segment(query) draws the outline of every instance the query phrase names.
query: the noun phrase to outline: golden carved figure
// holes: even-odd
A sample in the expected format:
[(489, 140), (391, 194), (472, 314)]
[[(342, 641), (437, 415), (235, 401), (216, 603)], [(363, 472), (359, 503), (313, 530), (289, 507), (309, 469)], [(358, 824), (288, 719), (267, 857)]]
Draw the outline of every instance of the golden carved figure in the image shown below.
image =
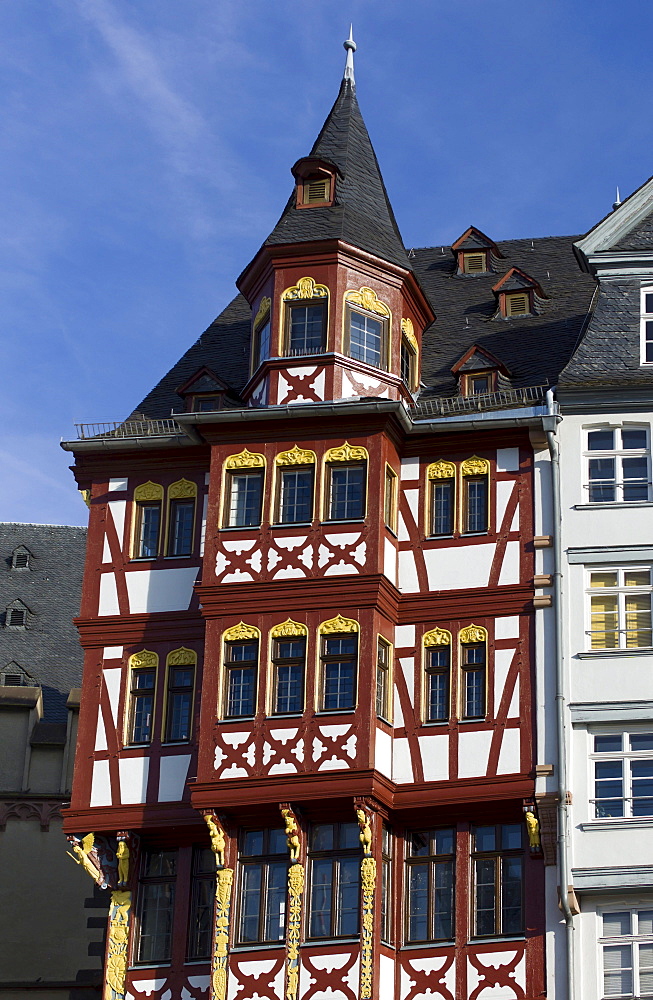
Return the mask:
[(366, 449), (362, 446), (353, 446), (346, 442), (341, 446), (333, 447), (326, 452), (325, 457), (326, 462), (366, 461), (369, 457)]
[(525, 819), (529, 841), (529, 846), (532, 848), (541, 848), (540, 827), (539, 821), (533, 812), (529, 810), (525, 814)]
[(451, 634), (449, 631), (436, 627), (436, 628), (426, 633), (423, 638), (423, 643), (425, 647), (434, 646), (447, 645), (451, 645)]
[(164, 494), (163, 487), (159, 484), (148, 481), (147, 483), (139, 485), (134, 492), (134, 501), (145, 501), (162, 500)]
[(129, 916), (131, 904), (131, 892), (122, 890), (114, 890), (111, 895), (111, 900), (109, 912), (109, 922), (108, 943), (105, 981), (104, 1000), (123, 1000), (125, 993), (125, 981), (127, 966), (128, 936), (129, 928)]
[(351, 632), (359, 632), (359, 626), (357, 621), (339, 615), (332, 619), (324, 622), (319, 627), (319, 634), (335, 634)]
[(282, 809), (281, 813), (285, 821), (285, 831), (287, 839), (287, 844), (290, 851), (290, 859), (294, 861), (298, 860), (301, 846), (300, 841), (298, 827), (295, 819), (289, 809)]
[(264, 467), (265, 463), (263, 455), (255, 453), (251, 453), (245, 448), (242, 452), (228, 457), (225, 462), (225, 468), (228, 470), (236, 469)]
[(427, 474), (429, 480), (438, 479), (450, 479), (455, 478), (455, 466), (453, 463), (443, 460), (439, 460), (429, 465)]
[(471, 643), (479, 643), (487, 641), (487, 632), (485, 628), (472, 624), (460, 631), (459, 636), (460, 642), (464, 644)]
[(216, 885), (216, 906), (215, 929), (212, 970), (212, 1000), (225, 1000), (227, 985), (227, 970), (230, 902), (233, 879), (233, 869), (223, 868), (218, 871)]
[(286, 993), (286, 1000), (296, 1000), (298, 987), (299, 961), (299, 948), (301, 933), (301, 918), (302, 896), (304, 889), (304, 867), (299, 864), (293, 864), (288, 871), (289, 909), (287, 934)]
[(283, 292), (282, 297), (282, 301), (297, 299), (302, 300), (306, 300), (314, 298), (328, 298), (328, 288), (324, 285), (316, 283), (312, 277), (307, 276), (299, 279), (296, 285), (290, 287)]
[(106, 888), (107, 884), (103, 874), (98, 867), (88, 856), (94, 847), (94, 834), (90, 833), (80, 840), (71, 841), (71, 846), (74, 853), (66, 852), (76, 863), (81, 865), (85, 870), (101, 888)]
[(261, 636), (258, 629), (241, 621), (239, 624), (228, 629), (224, 632), (223, 637), (224, 641), (236, 641), (248, 639), (257, 639)]
[(159, 660), (158, 656), (155, 652), (149, 651), (145, 649), (132, 655), (129, 662), (132, 667), (141, 668), (139, 667), (157, 668)]
[(184, 647), (182, 647), (169, 653), (167, 657), (167, 664), (171, 666), (181, 666), (183, 665), (194, 666), (197, 658), (195, 652)]
[(354, 304), (360, 306), (368, 311), (374, 312), (385, 317), (390, 317), (390, 309), (386, 304), (379, 300), (375, 291), (367, 286), (362, 286), (358, 291), (352, 290), (345, 293), (345, 300)]
[(216, 867), (224, 867), (225, 848), (226, 844), (224, 831), (216, 823), (214, 817), (210, 814), (205, 814), (204, 819), (207, 825), (211, 841), (211, 849), (215, 855), (216, 861)]
[(118, 885), (123, 885), (127, 883), (129, 879), (129, 871), (130, 851), (126, 840), (119, 840), (116, 855), (118, 862)]
[(371, 854), (372, 834), (369, 820), (362, 808), (357, 808), (356, 813), (360, 829), (360, 833), (359, 837), (365, 856), (370, 856)]

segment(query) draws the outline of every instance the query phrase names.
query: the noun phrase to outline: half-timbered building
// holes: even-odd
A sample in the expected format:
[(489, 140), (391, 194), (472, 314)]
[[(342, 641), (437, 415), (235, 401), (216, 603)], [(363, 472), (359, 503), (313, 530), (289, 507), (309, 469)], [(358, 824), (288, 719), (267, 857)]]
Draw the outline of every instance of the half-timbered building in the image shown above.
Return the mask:
[(555, 864), (554, 829), (538, 814), (536, 778), (547, 775), (547, 746), (535, 730), (536, 648), (546, 651), (551, 578), (541, 508), (546, 497), (545, 432), (557, 419), (545, 393), (573, 352), (595, 285), (578, 269), (571, 237), (495, 241), (472, 226), (451, 246), (405, 250), (355, 95), (352, 39), (338, 96), (310, 153), (293, 165), (294, 188), (277, 225), (237, 281), (239, 294), (124, 423), (86, 426), (65, 447), (74, 453), (76, 479), (90, 506), (88, 553), (79, 629), (86, 656), (75, 782), (65, 829), (93, 876), (111, 892), (106, 1000), (247, 1000), (321, 1000), (540, 997), (546, 993), (544, 863)]

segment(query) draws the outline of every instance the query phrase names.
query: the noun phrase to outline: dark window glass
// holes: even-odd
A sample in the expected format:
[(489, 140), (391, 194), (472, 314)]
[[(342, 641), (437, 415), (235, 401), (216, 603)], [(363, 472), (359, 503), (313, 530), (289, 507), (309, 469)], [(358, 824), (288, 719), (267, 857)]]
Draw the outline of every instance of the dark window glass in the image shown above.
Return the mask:
[(274, 640), (273, 653), (274, 681), (274, 701), (273, 714), (299, 713), (303, 711), (304, 693), (304, 677), (306, 646), (306, 639), (301, 637)]
[(647, 321), (645, 325), (646, 327), (646, 343), (645, 358), (646, 362), (653, 362), (653, 321)]
[(147, 851), (144, 858), (143, 873), (139, 883), (139, 899), (136, 950), (137, 961), (141, 963), (163, 962), (170, 960), (177, 852), (173, 850)]
[(647, 434), (646, 430), (638, 428), (623, 428), (621, 432), (622, 440), (622, 448), (625, 450), (646, 450), (647, 446)]
[(316, 938), (353, 937), (359, 933), (360, 854), (359, 829), (357, 824), (321, 824), (313, 827), (311, 839), (310, 864), (310, 896), (309, 937)]
[(393, 919), (392, 902), (392, 869), (393, 839), (391, 830), (384, 823), (382, 831), (382, 843), (381, 862), (382, 866), (381, 877), (381, 941), (391, 944), (393, 939), (392, 917)]
[(463, 645), (461, 651), (462, 658), (463, 696), (464, 718), (484, 718), (486, 713), (485, 698), (486, 659), (486, 650), (485, 643), (470, 645)]
[(221, 407), (221, 396), (201, 396), (195, 397), (194, 404), (194, 408), (195, 412), (210, 412), (219, 410)]
[(229, 492), (228, 525), (232, 527), (241, 527), (256, 526), (260, 524), (261, 515), (263, 484), (263, 472), (258, 472), (230, 473)]
[(160, 526), (161, 508), (160, 503), (137, 503), (138, 514), (137, 533), (137, 558), (156, 558), (158, 553), (158, 546)]
[(227, 717), (250, 716), (255, 713), (256, 705), (256, 688), (258, 657), (258, 641), (239, 643), (226, 643), (225, 652), (225, 663), (227, 675)]
[(431, 646), (426, 649), (426, 682), (427, 710), (426, 717), (428, 722), (445, 721), (449, 718), (451, 645)]
[(187, 958), (191, 960), (210, 959), (212, 949), (213, 915), (215, 892), (215, 856), (209, 848), (195, 847), (193, 851), (193, 861), (189, 923), (187, 942)]
[(611, 458), (589, 459), (589, 502), (610, 502), (616, 500), (615, 460)]
[(313, 510), (313, 495), (314, 469), (310, 467), (284, 469), (280, 471), (278, 513), (279, 523), (288, 523), (307, 522), (312, 520)]
[(483, 532), (487, 531), (488, 525), (488, 484), (486, 476), (478, 477), (465, 476), (463, 480), (464, 502), (464, 532), (468, 533)]
[(285, 935), (286, 887), (288, 866), (286, 840), (283, 831), (267, 829), (247, 832), (241, 837), (238, 936), (239, 943), (269, 943), (282, 941)]
[(622, 461), (623, 483), (623, 500), (630, 502), (648, 500), (648, 456), (640, 456), (631, 458), (624, 457)]
[(130, 743), (138, 744), (151, 742), (152, 736), (155, 684), (155, 671), (147, 669), (131, 670), (130, 711)]
[(255, 332), (254, 337), (253, 366), (254, 370), (265, 360), (270, 356), (270, 347), (271, 327), (269, 315), (267, 319), (263, 324), (258, 326)]
[(365, 488), (366, 468), (365, 464), (345, 465), (338, 465), (329, 466), (329, 495), (328, 520), (340, 520), (362, 519), (365, 514)]
[(474, 910), (475, 936), (515, 935), (523, 933), (523, 877), (522, 828), (520, 824), (504, 824), (498, 826), (476, 827), (473, 834)]
[(648, 313), (653, 313), (653, 293), (645, 293), (645, 311), (648, 315)]
[(600, 429), (598, 430), (592, 430), (588, 432), (588, 449), (602, 451), (613, 450), (614, 446), (614, 431), (611, 429)]
[(454, 526), (454, 502), (455, 488), (453, 479), (436, 479), (431, 482), (431, 534), (437, 536), (447, 536), (453, 534)]
[(386, 368), (385, 332), (387, 327), (384, 320), (351, 310), (349, 316), (349, 356), (378, 368)]
[(191, 734), (191, 727), (194, 681), (194, 664), (169, 666), (166, 712), (166, 742), (176, 742), (189, 741)]
[(388, 700), (389, 696), (389, 668), (390, 646), (379, 638), (377, 645), (376, 699), (376, 714), (386, 720), (389, 716)]
[(413, 374), (414, 360), (415, 355), (404, 339), (402, 339), (400, 360), (401, 370), (401, 378), (404, 383), (409, 389), (413, 389), (414, 378)]
[(594, 736), (594, 748), (595, 752), (621, 752), (623, 740), (621, 733), (617, 735), (599, 736)]
[(195, 504), (195, 500), (173, 500), (170, 505), (170, 519), (168, 537), (168, 556), (180, 556), (189, 555), (192, 550), (192, 541)]
[(415, 831), (410, 835), (407, 862), (406, 886), (407, 896), (407, 942), (419, 942), (449, 940), (453, 937), (454, 889), (454, 834), (452, 829)]
[(479, 377), (475, 377), (471, 379), (471, 387), (473, 395), (488, 393), (490, 391), (489, 376), (481, 376)]
[(314, 304), (302, 304), (292, 305), (289, 309), (288, 355), (314, 354), (324, 350), (326, 319), (326, 305), (322, 302)]
[(326, 711), (347, 710), (355, 708), (357, 661), (357, 635), (350, 635), (324, 637), (322, 651), (322, 701), (321, 708)]

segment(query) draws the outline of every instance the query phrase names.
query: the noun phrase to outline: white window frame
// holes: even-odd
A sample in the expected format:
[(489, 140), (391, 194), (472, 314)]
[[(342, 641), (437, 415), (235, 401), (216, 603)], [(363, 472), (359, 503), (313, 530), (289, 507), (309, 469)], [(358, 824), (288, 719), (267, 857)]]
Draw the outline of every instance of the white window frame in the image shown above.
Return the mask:
[[(646, 423), (634, 422), (630, 423), (603, 423), (583, 427), (584, 465), (583, 503), (591, 504), (605, 504), (620, 503), (637, 504), (651, 501), (651, 426)], [(623, 459), (642, 457), (646, 458), (646, 475), (647, 491), (645, 500), (624, 500)], [(589, 450), (589, 433), (596, 431), (611, 431), (613, 435), (613, 445), (621, 445), (621, 435), (624, 430), (643, 430), (646, 434), (646, 446), (642, 449), (625, 449), (621, 447), (614, 447), (610, 449)], [(605, 483), (608, 489), (613, 483), (614, 493), (613, 499), (591, 499), (590, 461), (594, 459), (612, 459), (615, 463), (613, 480), (594, 480), (594, 484)]]
[[(591, 797), (589, 799), (592, 822), (621, 824), (626, 820), (632, 820), (635, 824), (642, 821), (648, 826), (653, 818), (653, 805), (651, 813), (635, 817), (632, 812), (632, 773), (629, 765), (633, 762), (653, 760), (653, 750), (638, 750), (624, 749), (624, 744), (631, 735), (653, 735), (653, 727), (642, 728), (634, 727), (593, 729), (589, 734), (591, 740), (589, 757)], [(622, 762), (622, 797), (623, 807), (621, 816), (596, 816), (596, 779), (595, 762)], [(602, 736), (614, 737), (621, 736), (622, 746), (621, 751), (594, 751), (594, 738)], [(615, 909), (623, 910), (624, 906)]]
[[(623, 566), (612, 565), (591, 565), (586, 568), (586, 616), (585, 643), (587, 652), (611, 652), (618, 653), (622, 650), (630, 651), (653, 648), (653, 645), (639, 646), (627, 645), (628, 633), (636, 630), (626, 630), (627, 614), (625, 604), (627, 594), (653, 593), (653, 566), (649, 564), (635, 564)], [(614, 647), (606, 646), (592, 647), (592, 615), (591, 598), (600, 594), (617, 595), (617, 621), (618, 645)], [(591, 588), (591, 575), (600, 573), (617, 573), (617, 586), (613, 588)], [(626, 573), (649, 572), (649, 586), (627, 587), (623, 581)], [(651, 628), (653, 631), (653, 598), (651, 600)], [(606, 632), (613, 631), (607, 628)]]
[[(597, 967), (599, 971), (599, 988), (597, 996), (610, 1000), (614, 997), (642, 997), (639, 978), (640, 966), (639, 957), (639, 944), (653, 944), (653, 934), (639, 934), (639, 912), (653, 911), (653, 899), (642, 905), (637, 905), (632, 901), (620, 906), (615, 902), (608, 906), (597, 909), (598, 931), (598, 949), (599, 953)], [(611, 946), (626, 946), (630, 948), (631, 991), (627, 993), (605, 993), (605, 976), (604, 949)], [(629, 912), (631, 921), (631, 934), (609, 936), (603, 933), (603, 916), (612, 913), (622, 913)]]
[(653, 295), (653, 286), (650, 285), (641, 287), (640, 294), (640, 366), (646, 366), (653, 365), (653, 357), (647, 361), (647, 324), (651, 322), (651, 330), (652, 336), (650, 341), (653, 354), (653, 311), (646, 311), (646, 294)]

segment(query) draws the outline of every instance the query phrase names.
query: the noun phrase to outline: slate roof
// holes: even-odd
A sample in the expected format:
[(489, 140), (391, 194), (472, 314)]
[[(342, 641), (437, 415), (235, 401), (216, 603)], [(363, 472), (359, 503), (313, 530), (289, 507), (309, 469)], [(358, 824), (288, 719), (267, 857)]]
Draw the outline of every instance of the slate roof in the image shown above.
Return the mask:
[(644, 218), (623, 237), (612, 245), (611, 249), (620, 251), (637, 250), (649, 250), (653, 249), (653, 216), (649, 215)]
[(356, 97), (355, 88), (350, 80), (343, 80), (337, 98), (311, 151), (311, 155), (330, 161), (338, 167), (342, 175), (336, 178), (336, 198), (333, 206), (297, 210), (294, 190), (273, 232), (266, 241), (266, 245), (289, 244), (327, 239), (339, 239), (406, 269), (411, 268), (388, 197), (377, 160)]
[[(67, 717), (66, 702), (70, 689), (80, 685), (82, 673), (82, 652), (72, 619), (79, 614), (81, 587), (86, 544), (86, 529), (80, 527), (9, 523), (0, 523), (0, 671), (12, 661), (22, 667), (43, 690), (44, 721), (48, 723), (64, 723)], [(28, 623), (26, 629), (10, 629), (5, 627), (5, 607), (18, 598), (29, 608)], [(11, 570), (12, 551), (22, 544), (31, 552), (29, 570)]]

